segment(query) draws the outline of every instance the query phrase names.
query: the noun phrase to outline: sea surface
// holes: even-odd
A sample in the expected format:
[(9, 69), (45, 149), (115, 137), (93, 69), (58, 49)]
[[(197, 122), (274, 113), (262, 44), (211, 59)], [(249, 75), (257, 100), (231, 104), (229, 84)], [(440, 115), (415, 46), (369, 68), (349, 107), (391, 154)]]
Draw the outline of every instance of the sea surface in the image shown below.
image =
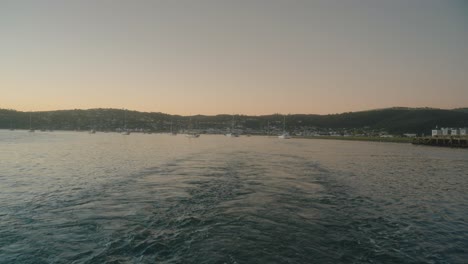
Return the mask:
[(0, 131), (0, 263), (245, 263), (468, 263), (468, 150), (418, 146), (409, 144), (303, 139), (280, 140), (274, 137), (245, 137), (233, 138), (204, 135), (197, 139), (161, 134), (134, 134), (126, 136), (115, 133)]

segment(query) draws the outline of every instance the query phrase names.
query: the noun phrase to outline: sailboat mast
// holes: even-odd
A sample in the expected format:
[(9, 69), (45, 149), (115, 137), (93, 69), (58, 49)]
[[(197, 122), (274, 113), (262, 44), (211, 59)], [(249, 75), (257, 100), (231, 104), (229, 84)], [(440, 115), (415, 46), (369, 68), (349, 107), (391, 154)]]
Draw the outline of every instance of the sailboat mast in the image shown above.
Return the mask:
[(283, 132), (285, 133), (286, 132), (285, 127), (286, 127), (285, 124), (285, 116), (283, 116)]
[(30, 112), (29, 120), (30, 130), (32, 129), (32, 112)]
[(269, 137), (270, 133), (270, 123), (268, 119), (267, 124), (267, 134)]
[(234, 115), (232, 116), (231, 129), (231, 133), (233, 133), (234, 127)]
[(124, 129), (126, 130), (127, 127), (126, 122), (126, 109), (124, 109)]

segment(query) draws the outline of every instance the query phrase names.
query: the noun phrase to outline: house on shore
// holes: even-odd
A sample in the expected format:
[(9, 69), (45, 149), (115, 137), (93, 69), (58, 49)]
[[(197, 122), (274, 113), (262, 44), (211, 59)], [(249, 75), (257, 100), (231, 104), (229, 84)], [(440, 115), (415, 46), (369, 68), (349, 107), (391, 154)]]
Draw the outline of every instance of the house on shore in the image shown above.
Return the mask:
[(432, 137), (435, 137), (442, 136), (442, 130), (440, 129), (436, 129), (438, 128), (432, 130)]
[(461, 136), (467, 136), (468, 134), (468, 128), (460, 128), (459, 132)]
[(432, 129), (432, 137), (437, 137), (456, 136), (454, 137), (463, 136), (467, 136), (468, 134), (468, 128), (439, 128), (441, 129), (436, 128), (434, 129)]

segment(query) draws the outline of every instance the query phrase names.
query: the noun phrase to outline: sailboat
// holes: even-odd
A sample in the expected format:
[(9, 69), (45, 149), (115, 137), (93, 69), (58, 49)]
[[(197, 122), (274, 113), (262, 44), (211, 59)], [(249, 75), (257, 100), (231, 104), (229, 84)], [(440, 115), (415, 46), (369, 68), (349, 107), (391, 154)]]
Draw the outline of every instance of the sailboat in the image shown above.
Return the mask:
[(90, 134), (95, 134), (96, 132), (96, 117), (97, 119), (96, 115), (93, 119), (93, 123), (94, 123), (90, 130), (87, 132)]
[(267, 124), (267, 135), (269, 138), (270, 134), (270, 123), (268, 119)]
[(35, 132), (35, 131), (32, 127), (32, 112), (30, 112), (29, 121), (29, 125), (30, 129), (29, 127), (29, 132)]
[(127, 117), (126, 114), (127, 110), (125, 108), (124, 111), (124, 128), (122, 134), (123, 135), (130, 135), (130, 131), (127, 128), (127, 123), (126, 125), (127, 121), (126, 122)]
[(233, 114), (231, 125), (230, 133), (224, 134), (228, 137), (236, 137), (240, 136), (238, 134), (233, 132), (234, 131), (234, 127), (235, 123), (234, 120), (234, 116)]
[(173, 122), (171, 119), (170, 131), (171, 129), (171, 135), (176, 136), (177, 134), (177, 132), (173, 131)]
[(197, 138), (201, 135), (197, 133), (192, 131), (192, 122), (190, 117), (189, 126), (189, 131), (186, 136), (189, 138)]
[(284, 117), (283, 122), (283, 132), (282, 134), (278, 136), (278, 138), (283, 139), (289, 139), (292, 137), (289, 135), (290, 134), (286, 132), (286, 127), (285, 116), (282, 117)]

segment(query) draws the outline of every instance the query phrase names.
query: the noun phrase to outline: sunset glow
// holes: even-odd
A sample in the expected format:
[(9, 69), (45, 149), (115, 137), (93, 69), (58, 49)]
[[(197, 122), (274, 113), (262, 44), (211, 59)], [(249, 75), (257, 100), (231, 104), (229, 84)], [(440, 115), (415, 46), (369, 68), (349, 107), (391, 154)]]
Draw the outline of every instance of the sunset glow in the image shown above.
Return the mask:
[(326, 1), (83, 1), (3, 1), (0, 5), (0, 107), (28, 111), (85, 108), (125, 108), (143, 111), (154, 111), (175, 114), (229, 114), (310, 113), (325, 114), (395, 106), (453, 108), (467, 106), (468, 33), (467, 4), (463, 1), (441, 1), (431, 0), (409, 1)]

